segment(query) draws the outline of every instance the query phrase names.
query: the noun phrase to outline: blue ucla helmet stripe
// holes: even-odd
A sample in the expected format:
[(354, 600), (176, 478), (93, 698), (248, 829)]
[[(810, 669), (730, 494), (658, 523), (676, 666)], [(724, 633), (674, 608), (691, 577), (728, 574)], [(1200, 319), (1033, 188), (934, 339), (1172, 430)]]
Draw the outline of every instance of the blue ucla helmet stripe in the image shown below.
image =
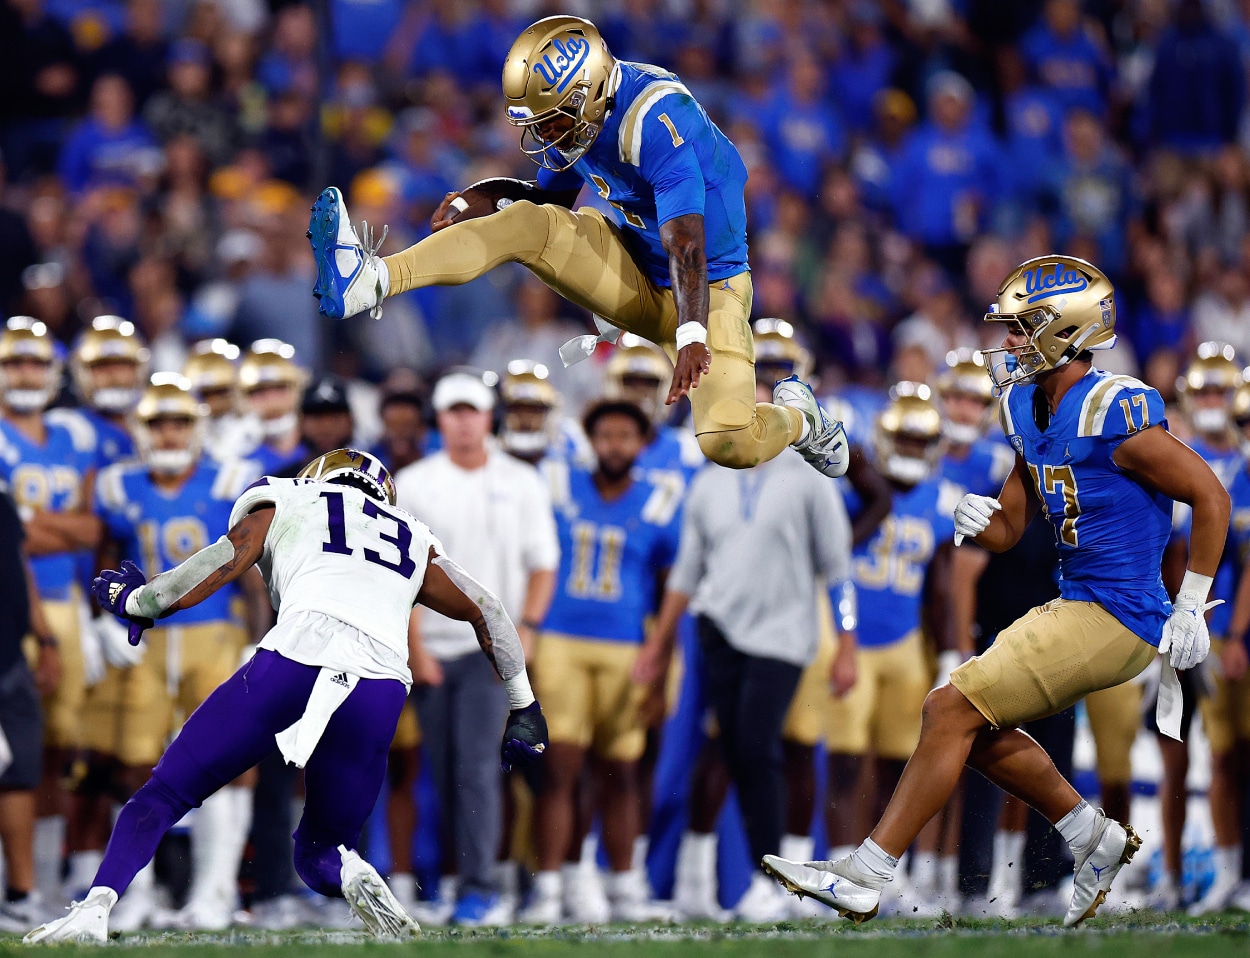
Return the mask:
[(673, 94), (682, 94), (692, 98), (689, 89), (679, 82), (664, 80), (650, 85), (631, 103), (622, 120), (618, 137), (619, 151), (622, 161), (638, 167), (641, 163), (641, 156), (643, 124), (648, 112), (662, 99)]

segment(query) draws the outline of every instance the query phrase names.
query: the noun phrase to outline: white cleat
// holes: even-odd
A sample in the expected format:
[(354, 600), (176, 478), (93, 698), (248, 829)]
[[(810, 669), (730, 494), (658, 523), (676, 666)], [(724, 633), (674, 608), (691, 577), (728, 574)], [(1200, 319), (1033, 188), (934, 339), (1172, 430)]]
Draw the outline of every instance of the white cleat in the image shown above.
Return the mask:
[(844, 475), (849, 467), (849, 444), (841, 422), (830, 418), (817, 401), (809, 385), (794, 375), (775, 383), (773, 394), (773, 404), (797, 409), (804, 417), (808, 426), (807, 437), (792, 444), (805, 460), (824, 475), (834, 478)]
[(388, 232), (385, 227), (376, 242), (367, 223), (362, 222), (363, 243), (351, 224), (341, 192), (334, 186), (322, 191), (313, 206), (307, 233), (318, 268), (318, 278), (313, 290), (320, 313), (339, 320), (367, 310), (374, 320), (382, 316), (382, 303), (388, 286), (386, 270), (377, 254)]
[(735, 920), (756, 924), (769, 924), (788, 920), (791, 916), (789, 901), (773, 880), (759, 870), (752, 873), (750, 885), (734, 908), (733, 915)]
[(521, 924), (537, 926), (550, 926), (560, 924), (563, 918), (561, 897), (558, 893), (554, 895), (536, 896), (528, 905), (517, 912), (516, 919)]
[(108, 888), (99, 887), (92, 889), (86, 898), (69, 906), (69, 914), (57, 920), (41, 925), (28, 933), (22, 940), (24, 944), (57, 943), (102, 944), (107, 942), (110, 911), (118, 900), (117, 892)]
[(875, 917), (879, 910), (882, 888), (886, 883), (880, 879), (863, 873), (854, 865), (849, 857), (834, 861), (804, 863), (794, 862), (771, 855), (765, 855), (761, 863), (764, 872), (777, 880), (785, 890), (795, 895), (814, 898), (838, 912), (842, 916), (858, 924)]
[(1192, 917), (1199, 917), (1214, 913), (1225, 911), (1232, 905), (1233, 899), (1241, 887), (1240, 877), (1224, 872), (1220, 872), (1213, 883), (1204, 895), (1196, 902), (1189, 907), (1187, 914)]
[(1094, 915), (1105, 900), (1115, 878), (1121, 869), (1130, 862), (1142, 843), (1131, 825), (1123, 825), (1106, 817), (1101, 809), (1097, 811), (1098, 821), (1090, 845), (1076, 856), (1073, 893), (1064, 921), (1066, 927), (1077, 926)]
[(377, 939), (391, 940), (420, 935), (420, 925), (403, 908), (376, 870), (355, 852), (339, 846), (342, 861), (341, 884), (344, 897), (353, 912)]

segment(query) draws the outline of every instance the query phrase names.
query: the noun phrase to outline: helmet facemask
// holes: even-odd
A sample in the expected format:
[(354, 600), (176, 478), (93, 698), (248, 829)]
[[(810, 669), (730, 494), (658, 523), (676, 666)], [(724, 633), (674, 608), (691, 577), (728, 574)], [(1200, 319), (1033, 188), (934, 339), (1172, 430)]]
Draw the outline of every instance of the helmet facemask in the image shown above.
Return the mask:
[[(3, 392), (3, 404), (15, 413), (22, 415), (40, 412), (47, 408), (56, 397), (59, 388), (60, 374), (60, 365), (54, 361), (46, 362), (33, 358), (24, 360), (18, 359), (8, 362), (0, 363), (0, 388)], [(45, 384), (41, 387), (32, 386), (23, 382), (13, 383), (14, 378), (7, 368), (11, 363), (15, 364), (32, 365), (37, 362), (44, 367)]]
[[(563, 104), (538, 116), (519, 119), (517, 107), (509, 107), (508, 121), (521, 128), (520, 149), (534, 163), (553, 172), (563, 172), (576, 164), (593, 144), (602, 126), (602, 122), (592, 122), (582, 116), (587, 99), (586, 93), (581, 89), (575, 89)], [(569, 126), (551, 141), (544, 139), (541, 128), (563, 117), (571, 120)], [(551, 151), (559, 155), (562, 161), (556, 161)]]
[[(166, 476), (179, 475), (191, 468), (199, 458), (202, 449), (204, 429), (202, 417), (159, 416), (149, 420), (142, 420), (135, 431), (136, 441), (142, 460), (151, 472)], [(157, 433), (160, 423), (165, 421), (177, 421), (190, 425), (189, 438), (185, 445), (178, 447), (158, 448), (162, 442)]]

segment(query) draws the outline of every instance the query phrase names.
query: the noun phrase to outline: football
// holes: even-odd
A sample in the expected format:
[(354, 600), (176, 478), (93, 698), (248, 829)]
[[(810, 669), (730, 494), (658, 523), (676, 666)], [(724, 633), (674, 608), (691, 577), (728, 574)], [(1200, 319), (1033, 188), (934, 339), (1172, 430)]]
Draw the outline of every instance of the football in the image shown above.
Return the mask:
[(517, 200), (526, 198), (534, 192), (532, 184), (516, 179), (504, 177), (495, 177), (482, 180), (466, 188), (451, 204), (453, 223), (492, 214), (505, 208)]

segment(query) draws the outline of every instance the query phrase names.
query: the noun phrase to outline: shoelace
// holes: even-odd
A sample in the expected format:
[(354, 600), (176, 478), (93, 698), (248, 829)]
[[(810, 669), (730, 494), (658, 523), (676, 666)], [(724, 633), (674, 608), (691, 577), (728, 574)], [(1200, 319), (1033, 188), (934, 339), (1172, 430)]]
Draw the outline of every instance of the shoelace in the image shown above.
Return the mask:
[[(361, 220), (358, 235), (361, 241), (362, 251), (367, 261), (372, 263), (378, 258), (377, 254), (389, 234), (389, 225), (383, 225), (380, 236), (375, 241), (373, 228), (365, 220)], [(375, 320), (382, 318), (382, 301), (380, 297), (377, 303), (368, 313)]]

